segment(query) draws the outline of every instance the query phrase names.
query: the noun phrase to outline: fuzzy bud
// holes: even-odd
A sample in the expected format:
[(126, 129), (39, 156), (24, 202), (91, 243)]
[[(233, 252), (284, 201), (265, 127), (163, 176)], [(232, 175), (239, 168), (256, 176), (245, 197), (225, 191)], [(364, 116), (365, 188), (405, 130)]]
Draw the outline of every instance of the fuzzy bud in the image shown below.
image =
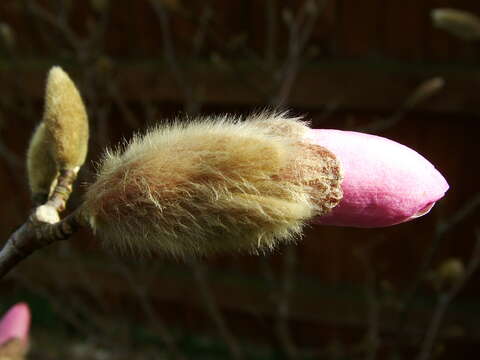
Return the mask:
[(465, 274), (465, 267), (463, 263), (460, 259), (456, 258), (450, 258), (443, 262), (438, 268), (436, 272), (439, 279), (443, 287), (450, 287), (464, 280)]
[(96, 12), (101, 13), (108, 9), (109, 5), (109, 0), (90, 0), (90, 4), (91, 6)]
[(427, 80), (421, 83), (415, 90), (407, 99), (404, 105), (405, 109), (411, 109), (420, 103), (434, 96), (444, 88), (445, 84), (445, 80), (440, 77), (435, 77)]
[(255, 253), (274, 248), (280, 242), (292, 241), (300, 236), (304, 223), (313, 217), (327, 213), (338, 204), (342, 196), (340, 185), (342, 178), (341, 170), (335, 156), (325, 148), (303, 141), (307, 127), (297, 119), (291, 119), (279, 114), (262, 113), (249, 117), (245, 122), (226, 116), (214, 119), (202, 119), (156, 128), (144, 135), (135, 137), (125, 149), (107, 153), (102, 163), (95, 183), (88, 189), (82, 212), (106, 245), (124, 252), (131, 251), (137, 254), (168, 254), (179, 257), (190, 255), (205, 255), (221, 252), (247, 251)]
[(288, 26), (292, 26), (294, 19), (293, 14), (291, 10), (287, 8), (284, 8), (282, 12), (282, 16), (284, 23)]
[(480, 39), (480, 18), (477, 16), (467, 11), (447, 8), (441, 8), (432, 10), (431, 15), (434, 26), (443, 29), (456, 36), (466, 41), (476, 41)]
[(51, 154), (59, 169), (71, 169), (82, 166), (85, 160), (88, 148), (89, 127), (87, 114), (81, 97), (74, 83), (69, 77), (61, 68), (56, 66), (51, 69), (48, 75), (46, 88), (45, 101), (45, 106), (43, 120), (45, 124), (47, 136), (49, 137)]
[(6, 47), (10, 49), (14, 47), (15, 43), (15, 37), (14, 33), (12, 29), (7, 23), (1, 22), (0, 23), (0, 39)]
[(47, 138), (45, 124), (42, 122), (36, 129), (31, 139), (27, 153), (27, 171), (30, 189), (32, 194), (32, 197), (36, 203), (42, 203), (46, 201), (55, 183), (58, 173), (57, 167), (55, 162), (51, 155), (49, 137)]

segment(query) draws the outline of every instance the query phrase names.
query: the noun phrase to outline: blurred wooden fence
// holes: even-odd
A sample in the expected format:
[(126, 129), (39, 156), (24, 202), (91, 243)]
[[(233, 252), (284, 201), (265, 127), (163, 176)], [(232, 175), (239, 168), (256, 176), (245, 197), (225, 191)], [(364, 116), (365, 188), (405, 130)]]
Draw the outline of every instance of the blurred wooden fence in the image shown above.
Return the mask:
[[(390, 0), (364, 1), (328, 0), (312, 35), (309, 48), (311, 55), (307, 64), (300, 72), (289, 104), (306, 110), (338, 102), (345, 109), (385, 111), (395, 108), (420, 82), (433, 76), (442, 75), (446, 80), (446, 88), (441, 95), (420, 106), (419, 110), (475, 114), (480, 99), (479, 92), (473, 91), (480, 77), (476, 69), (479, 62), (478, 46), (466, 44), (430, 24), (430, 10), (436, 7), (453, 7), (471, 10), (480, 14), (480, 5), (477, 1)], [(268, 69), (258, 69), (244, 50), (254, 51), (257, 56), (278, 59), (284, 56), (287, 32), (283, 19), (294, 13), (296, 6), (302, 2), (273, 0), (212, 1), (212, 31), (200, 53), (201, 63), (189, 63), (189, 58), (204, 5), (203, 1), (159, 0), (167, 4), (173, 14), (171, 22), (174, 42), (180, 60), (192, 69), (193, 82), (201, 84), (203, 100), (208, 104), (231, 105), (263, 105), (268, 88), (262, 88)], [(112, 66), (119, 75), (121, 92), (128, 100), (153, 99), (159, 101), (182, 102), (182, 94), (173, 81), (171, 73), (165, 68), (162, 39), (158, 22), (148, 1), (124, 1), (112, 5), (104, 41), (104, 53), (87, 55), (104, 67)], [(43, 22), (23, 8), (18, 1), (6, 0), (0, 4), (0, 20), (10, 25), (16, 39), (16, 65), (13, 69), (3, 66), (1, 92), (11, 89), (11, 77), (21, 81), (28, 95), (40, 97), (45, 70), (52, 61), (69, 62), (68, 51), (72, 46), (70, 34), (58, 30), (47, 18)], [(71, 1), (74, 10), (70, 20), (74, 29), (87, 37), (89, 20), (96, 16), (88, 1)], [(242, 76), (234, 76), (217, 65), (219, 53), (234, 59)], [(267, 15), (268, 3), (275, 8), (274, 19)], [(268, 33), (268, 26), (275, 26), (275, 31)], [(61, 10), (50, 7), (54, 13)], [(191, 18), (190, 14), (196, 14), (198, 18)]]

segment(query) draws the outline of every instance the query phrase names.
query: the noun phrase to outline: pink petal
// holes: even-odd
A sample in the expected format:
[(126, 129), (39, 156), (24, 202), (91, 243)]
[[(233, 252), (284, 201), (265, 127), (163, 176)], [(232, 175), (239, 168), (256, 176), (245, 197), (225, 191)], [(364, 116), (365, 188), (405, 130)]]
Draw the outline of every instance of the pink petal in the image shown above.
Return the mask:
[(6, 342), (11, 339), (15, 338), (27, 341), (30, 324), (31, 317), (29, 308), (26, 303), (18, 303), (9, 310), (3, 317), (0, 321), (0, 345)]
[(330, 213), (325, 216), (316, 218), (314, 222), (320, 224), (359, 227), (383, 227), (404, 222), (426, 214), (432, 208), (436, 201), (443, 197), (449, 186), (444, 178), (429, 161), (413, 150), (403, 145), (382, 137), (355, 132), (335, 130), (312, 129), (307, 136), (311, 142), (323, 146), (335, 154), (340, 161), (344, 172), (344, 179), (342, 185), (344, 196), (339, 205)]

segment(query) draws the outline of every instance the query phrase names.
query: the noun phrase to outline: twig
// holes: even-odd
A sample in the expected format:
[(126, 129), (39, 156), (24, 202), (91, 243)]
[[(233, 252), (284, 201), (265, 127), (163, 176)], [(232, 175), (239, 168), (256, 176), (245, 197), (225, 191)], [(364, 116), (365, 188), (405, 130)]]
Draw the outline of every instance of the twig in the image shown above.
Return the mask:
[(454, 214), (450, 216), (448, 221), (439, 222), (436, 227), (433, 241), (427, 252), (421, 265), (419, 271), (405, 297), (404, 305), (399, 315), (397, 329), (397, 339), (393, 348), (396, 349), (405, 330), (408, 319), (409, 310), (416, 295), (424, 274), (429, 267), (443, 239), (445, 234), (453, 228), (460, 222), (471, 214), (480, 204), (480, 192), (466, 203), (458, 210)]
[(432, 348), (439, 331), (442, 322), (449, 305), (462, 289), (477, 269), (480, 264), (480, 231), (476, 230), (476, 241), (472, 256), (467, 268), (465, 275), (456, 283), (450, 288), (450, 290), (439, 295), (434, 313), (423, 342), (417, 360), (428, 360), (430, 357)]
[(201, 264), (192, 260), (191, 265), (196, 283), (200, 291), (200, 294), (202, 298), (208, 314), (215, 325), (220, 335), (229, 349), (233, 359), (238, 360), (243, 359), (243, 355), (239, 346), (235, 338), (229, 329), (223, 317), (218, 308), (209, 288), (206, 277), (205, 270)]
[(298, 73), (301, 55), (310, 37), (319, 14), (318, 4), (318, 0), (305, 0), (302, 7), (299, 11), (294, 22), (289, 27), (290, 33), (288, 46), (288, 55), (278, 77), (281, 80), (277, 96), (273, 99), (272, 104), (277, 108), (283, 106), (289, 96)]
[(62, 18), (58, 18), (40, 6), (35, 3), (37, 2), (27, 0), (26, 3), (31, 12), (39, 18), (40, 18), (58, 30), (63, 35), (69, 46), (70, 46), (78, 53), (82, 53), (83, 47), (81, 39), (71, 30), (66, 21), (62, 20)]
[[(318, 0), (305, 0), (301, 8), (298, 12), (295, 20), (291, 23), (289, 28), (290, 32), (288, 47), (288, 54), (283, 66), (280, 71), (279, 76), (280, 81), (277, 93), (269, 102), (276, 108), (280, 108), (284, 106), (290, 94), (299, 69), (301, 55), (309, 39), (319, 13), (318, 4)], [(290, 333), (288, 324), (290, 299), (293, 287), (295, 275), (295, 267), (297, 254), (295, 247), (289, 246), (286, 250), (283, 260), (283, 274), (282, 283), (278, 295), (277, 301), (276, 326), (275, 325), (276, 333), (286, 355), (290, 359), (295, 359), (298, 355), (298, 351)]]
[(127, 280), (130, 286), (137, 296), (140, 302), (140, 305), (148, 320), (154, 327), (168, 351), (175, 360), (184, 360), (185, 356), (179, 350), (172, 335), (168, 330), (163, 320), (159, 317), (147, 295), (148, 291), (141, 283), (134, 278), (132, 271), (123, 264), (118, 263), (118, 267)]
[(4, 158), (6, 161), (8, 165), (12, 170), (14, 172), (16, 172), (24, 167), (24, 164), (20, 157), (9, 149), (0, 139), (0, 156)]
[(280, 290), (279, 291), (277, 301), (277, 309), (276, 329), (279, 339), (288, 358), (289, 359), (295, 359), (298, 355), (298, 351), (290, 333), (289, 326), (289, 314), (290, 300), (294, 287), (295, 271), (297, 259), (296, 247), (292, 246), (288, 246), (284, 255), (283, 272), (283, 276)]
[(266, 28), (265, 53), (265, 60), (268, 66), (272, 66), (275, 60), (276, 53), (277, 29), (278, 25), (277, 16), (277, 0), (266, 0), (266, 22), (267, 30)]
[(117, 85), (113, 79), (111, 79), (106, 82), (107, 90), (112, 98), (114, 103), (118, 108), (124, 119), (126, 124), (130, 126), (132, 129), (136, 129), (140, 126), (140, 122), (137, 118), (132, 110), (128, 106), (124, 98), (119, 90)]
[(187, 105), (186, 112), (195, 112), (195, 105), (193, 87), (186, 78), (185, 75), (178, 65), (178, 61), (176, 55), (172, 41), (172, 38), (168, 16), (161, 2), (160, 1), (150, 0), (150, 3), (154, 10), (160, 23), (163, 46), (166, 59), (168, 64), (179, 87), (184, 94), (185, 104)]
[(65, 307), (63, 302), (61, 302), (59, 297), (49, 291), (44, 287), (40, 286), (38, 282), (33, 281), (19, 272), (17, 272), (12, 275), (15, 281), (18, 281), (30, 291), (39, 294), (45, 298), (49, 303), (63, 319), (72, 325), (82, 333), (86, 336), (91, 336), (92, 332), (97, 330), (92, 326), (80, 318), (79, 314), (75, 313), (70, 306)]
[(212, 17), (213, 12), (210, 4), (206, 4), (203, 10), (199, 20), (198, 26), (193, 39), (193, 44), (192, 57), (198, 57), (205, 43), (208, 26)]
[(423, 82), (411, 93), (400, 107), (390, 116), (384, 119), (376, 120), (365, 126), (358, 129), (358, 130), (371, 133), (377, 133), (392, 127), (402, 120), (406, 116), (408, 112), (415, 108), (418, 104), (430, 98), (443, 89), (445, 82), (443, 78), (439, 77), (434, 77)]
[(435, 230), (434, 237), (430, 246), (410, 287), (407, 291), (403, 301), (403, 305), (399, 312), (396, 327), (396, 338), (393, 343), (392, 348), (392, 354), (395, 354), (400, 346), (401, 340), (406, 331), (411, 307), (419, 289), (420, 285), (424, 278), (425, 273), (429, 267), (443, 240), (445, 234), (453, 228), (464, 219), (468, 217), (480, 204), (480, 192), (474, 196), (452, 215), (448, 217), (449, 220), (438, 221)]
[(360, 259), (365, 270), (366, 277), (365, 282), (365, 295), (368, 307), (368, 330), (366, 336), (367, 346), (366, 351), (367, 353), (366, 360), (375, 360), (380, 342), (379, 334), (380, 312), (380, 306), (378, 298), (375, 272), (369, 255), (368, 250), (358, 250), (353, 253)]

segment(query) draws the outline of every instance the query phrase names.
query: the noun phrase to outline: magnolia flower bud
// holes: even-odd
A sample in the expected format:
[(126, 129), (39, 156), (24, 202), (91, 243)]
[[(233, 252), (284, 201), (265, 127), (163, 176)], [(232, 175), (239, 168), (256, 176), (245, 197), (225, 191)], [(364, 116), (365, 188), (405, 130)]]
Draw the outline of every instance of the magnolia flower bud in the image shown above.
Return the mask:
[(30, 142), (27, 154), (27, 169), (29, 184), (31, 190), (32, 196), (36, 203), (43, 203), (48, 197), (58, 175), (58, 172), (56, 164), (51, 155), (49, 140), (46, 135), (46, 130), (43, 121), (36, 129), (30, 141)]
[(461, 259), (455, 258), (451, 258), (441, 263), (437, 270), (437, 274), (441, 282), (444, 287), (450, 287), (455, 285), (463, 280), (466, 274), (466, 270), (464, 265)]
[(435, 9), (431, 12), (433, 23), (436, 27), (443, 29), (460, 38), (467, 41), (476, 41), (480, 39), (480, 18), (477, 16), (467, 11), (447, 8), (441, 8)]
[(342, 184), (343, 198), (338, 206), (326, 215), (315, 219), (315, 222), (320, 224), (359, 227), (379, 227), (388, 226), (404, 222), (426, 214), (440, 198), (442, 198), (449, 187), (445, 179), (434, 167), (430, 162), (413, 150), (396, 142), (377, 136), (354, 132), (335, 130), (312, 130), (307, 135), (308, 140), (317, 145), (323, 146), (336, 155), (339, 160), (344, 173), (344, 179)]
[(27, 350), (28, 344), (28, 335), (30, 324), (30, 311), (27, 304), (23, 303), (18, 303), (7, 312), (0, 321), (0, 359), (11, 359), (13, 360), (22, 359)]
[(82, 212), (106, 245), (122, 251), (131, 250), (136, 253), (164, 253), (176, 256), (209, 254), (226, 251), (242, 251), (256, 252), (273, 248), (281, 241), (291, 241), (298, 237), (305, 222), (318, 215), (324, 215), (337, 205), (341, 198), (340, 184), (342, 176), (338, 163), (334, 155), (322, 147), (302, 141), (307, 127), (297, 119), (289, 119), (281, 115), (264, 113), (249, 117), (245, 123), (233, 118), (199, 119), (183, 124), (179, 123), (154, 129), (143, 136), (136, 136), (125, 149), (107, 153), (101, 165), (97, 179), (87, 192)]
[(46, 133), (49, 138), (50, 148), (51, 154), (59, 169), (72, 169), (82, 166), (86, 157), (88, 146), (88, 117), (82, 99), (75, 85), (69, 77), (61, 68), (56, 66), (51, 69), (48, 75), (47, 80), (45, 99), (45, 106), (43, 119), (46, 129)]
[(90, 4), (91, 6), (96, 12), (101, 13), (108, 9), (109, 5), (109, 0), (90, 0)]
[(179, 123), (155, 129), (143, 136), (137, 136), (125, 149), (107, 153), (101, 165), (97, 180), (88, 190), (82, 212), (107, 245), (120, 250), (132, 250), (137, 253), (168, 253), (176, 256), (208, 254), (223, 251), (246, 250), (256, 252), (275, 247), (281, 241), (290, 241), (299, 235), (305, 222), (314, 219), (317, 223), (364, 227), (386, 226), (400, 223), (425, 214), (448, 188), (446, 181), (431, 164), (414, 151), (402, 145), (381, 137), (345, 131), (309, 129), (297, 119), (289, 119), (282, 115), (263, 113), (249, 117), (245, 122), (226, 117), (218, 119), (198, 119), (183, 125)]
[(15, 44), (15, 37), (14, 33), (12, 29), (7, 23), (1, 22), (0, 23), (0, 39), (4, 44), (7, 48), (13, 48)]
[(415, 90), (407, 99), (404, 104), (405, 110), (414, 108), (415, 106), (433, 96), (443, 89), (445, 85), (445, 80), (440, 77), (434, 77), (422, 82)]

